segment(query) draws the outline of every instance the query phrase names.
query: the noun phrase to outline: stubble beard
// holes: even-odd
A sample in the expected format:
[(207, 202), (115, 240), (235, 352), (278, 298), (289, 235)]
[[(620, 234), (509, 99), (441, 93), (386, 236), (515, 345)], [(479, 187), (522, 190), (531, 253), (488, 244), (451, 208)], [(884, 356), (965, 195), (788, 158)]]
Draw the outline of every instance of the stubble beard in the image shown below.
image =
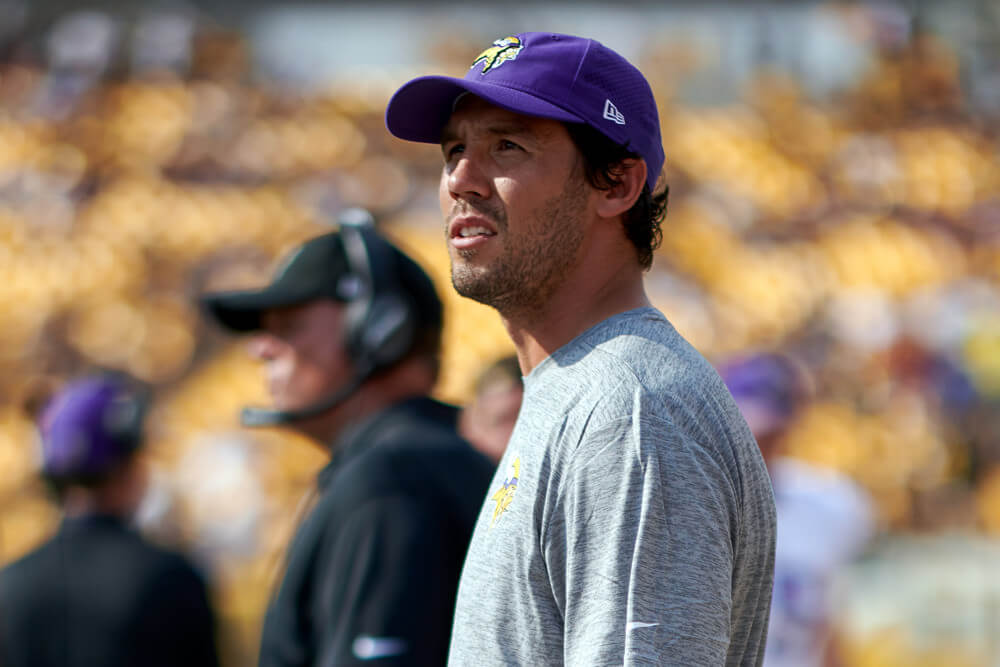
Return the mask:
[(459, 294), (496, 309), (505, 319), (529, 318), (545, 310), (555, 292), (565, 281), (576, 260), (584, 235), (582, 216), (585, 198), (585, 187), (582, 180), (570, 177), (561, 192), (545, 202), (532, 213), (524, 229), (511, 237), (506, 212), (501, 210), (489, 212), (505, 244), (502, 255), (485, 264), (475, 265), (476, 250), (458, 250), (459, 262), (453, 256), (451, 264), (452, 284)]

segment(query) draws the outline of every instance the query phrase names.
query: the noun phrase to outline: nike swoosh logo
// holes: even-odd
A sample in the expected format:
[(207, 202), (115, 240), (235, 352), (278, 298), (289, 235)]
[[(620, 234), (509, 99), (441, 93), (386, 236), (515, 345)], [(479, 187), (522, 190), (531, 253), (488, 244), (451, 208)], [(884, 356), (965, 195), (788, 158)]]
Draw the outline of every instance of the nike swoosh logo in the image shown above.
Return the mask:
[(370, 660), (401, 655), (409, 649), (406, 641), (400, 638), (390, 637), (376, 637), (365, 635), (359, 635), (352, 644), (352, 650), (356, 658), (360, 660)]
[(633, 622), (629, 622), (626, 626), (626, 632), (630, 632), (636, 629), (643, 628), (654, 627), (659, 625), (659, 623)]

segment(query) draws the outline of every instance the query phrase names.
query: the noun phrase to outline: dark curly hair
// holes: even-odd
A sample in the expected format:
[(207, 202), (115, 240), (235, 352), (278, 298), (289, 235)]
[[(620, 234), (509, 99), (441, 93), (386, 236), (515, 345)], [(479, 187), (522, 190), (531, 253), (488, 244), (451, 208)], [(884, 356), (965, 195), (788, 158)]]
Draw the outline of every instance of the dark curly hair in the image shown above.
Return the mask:
[[(574, 144), (584, 158), (584, 169), (587, 180), (594, 187), (601, 190), (608, 190), (620, 183), (621, 163), (629, 158), (642, 159), (639, 155), (615, 143), (603, 134), (586, 124), (564, 123)], [(654, 252), (659, 246), (662, 239), (661, 224), (666, 212), (669, 188), (665, 187), (661, 193), (653, 195), (647, 183), (634, 205), (625, 215), (623, 222), (626, 235), (636, 248), (638, 261), (645, 271), (651, 267)]]

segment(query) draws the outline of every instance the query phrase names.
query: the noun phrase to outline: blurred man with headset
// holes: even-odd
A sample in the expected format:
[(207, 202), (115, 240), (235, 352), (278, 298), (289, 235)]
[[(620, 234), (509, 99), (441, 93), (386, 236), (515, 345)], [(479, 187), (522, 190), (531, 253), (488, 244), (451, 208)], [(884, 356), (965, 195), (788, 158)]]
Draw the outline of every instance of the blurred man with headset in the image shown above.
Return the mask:
[(245, 426), (283, 425), (303, 433), (330, 452), (331, 460), (318, 476), (316, 504), (301, 524), (287, 554), (285, 575), (265, 617), (259, 662), (261, 666), (357, 664), (428, 665), (445, 663), (458, 578), (474, 522), (492, 474), (492, 465), (456, 434), (457, 409), (428, 397), (437, 379), (443, 318), (442, 306), (430, 277), (411, 259), (377, 233), (367, 212), (353, 209), (343, 213), (339, 230), (310, 240), (292, 252), (268, 287), (258, 290), (207, 294), (202, 301), (211, 315), (229, 331), (256, 332), (250, 343), (251, 354), (264, 363), (274, 408), (247, 408), (242, 415)]

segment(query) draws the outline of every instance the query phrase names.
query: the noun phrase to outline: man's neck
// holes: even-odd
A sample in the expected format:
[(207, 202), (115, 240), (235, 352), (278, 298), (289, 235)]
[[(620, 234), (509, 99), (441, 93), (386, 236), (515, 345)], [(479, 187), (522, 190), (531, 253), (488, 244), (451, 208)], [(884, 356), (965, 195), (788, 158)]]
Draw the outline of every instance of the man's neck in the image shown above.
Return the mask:
[(315, 418), (294, 422), (292, 426), (315, 442), (317, 446), (325, 450), (331, 450), (341, 434), (351, 427), (392, 404), (393, 400), (372, 391), (369, 384), (365, 383), (360, 389), (335, 408)]
[(331, 448), (343, 432), (352, 426), (393, 405), (416, 397), (429, 395), (433, 388), (434, 377), (426, 363), (420, 360), (405, 360), (395, 367), (366, 380), (355, 393), (335, 408), (317, 418), (293, 424), (296, 429), (315, 441), (317, 445), (325, 449)]
[(124, 520), (131, 515), (134, 508), (119, 498), (119, 494), (112, 491), (85, 489), (77, 487), (72, 487), (65, 492), (62, 503), (63, 516), (70, 519), (76, 519), (94, 516), (114, 516)]
[(616, 314), (651, 305), (643, 287), (641, 268), (630, 263), (623, 263), (619, 266), (590, 262), (585, 265), (602, 267), (597, 271), (575, 270), (556, 290), (546, 304), (529, 312), (500, 313), (503, 322), (515, 346), (523, 374), (528, 375), (534, 367), (558, 349), (588, 329)]

